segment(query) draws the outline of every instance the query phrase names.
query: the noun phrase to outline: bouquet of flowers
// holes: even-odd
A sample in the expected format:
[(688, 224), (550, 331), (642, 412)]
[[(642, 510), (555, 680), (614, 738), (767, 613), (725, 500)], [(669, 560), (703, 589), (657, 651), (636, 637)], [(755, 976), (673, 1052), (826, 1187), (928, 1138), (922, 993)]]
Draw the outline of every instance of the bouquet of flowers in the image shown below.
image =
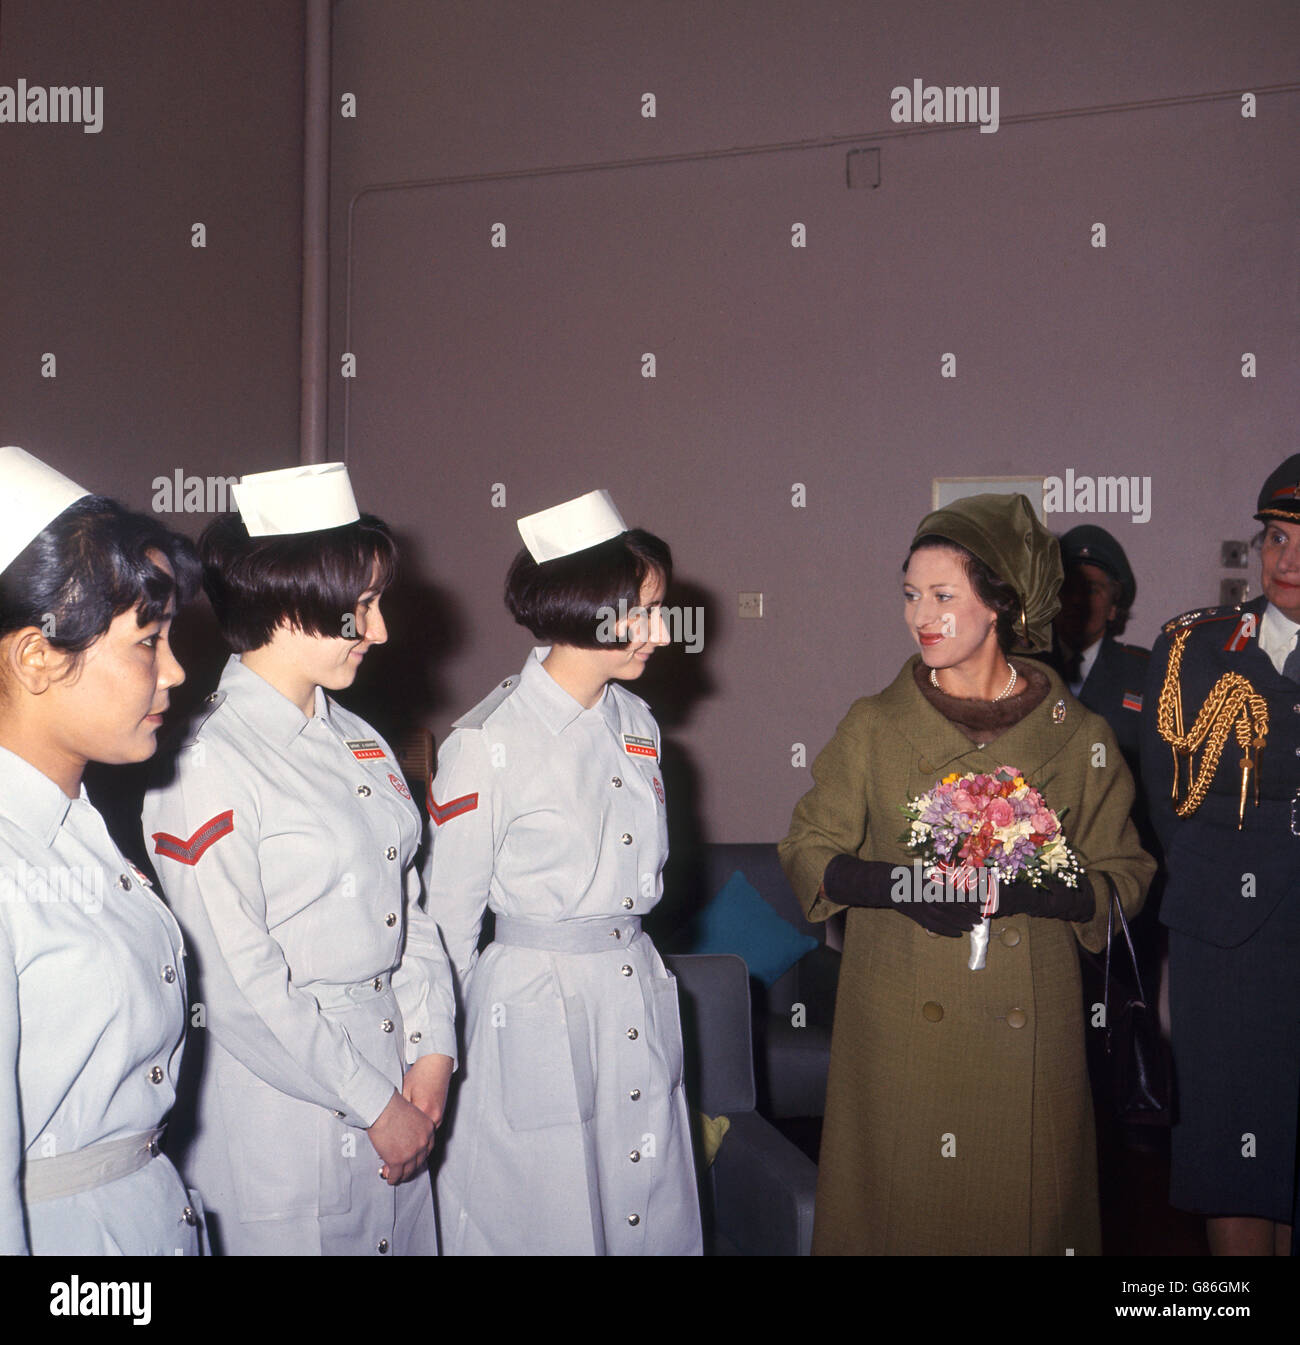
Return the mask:
[(1049, 875), (1075, 888), (1083, 871), (1076, 856), (1065, 843), (1060, 818), (1015, 767), (1003, 765), (990, 774), (948, 774), (932, 789), (901, 807), (911, 824), (902, 841), (942, 876), (947, 886), (968, 894), (984, 886), (981, 914), (984, 918), (971, 933), (970, 970), (984, 967), (990, 926), (987, 919), (998, 910), (998, 884), (1022, 878), (1041, 888)]

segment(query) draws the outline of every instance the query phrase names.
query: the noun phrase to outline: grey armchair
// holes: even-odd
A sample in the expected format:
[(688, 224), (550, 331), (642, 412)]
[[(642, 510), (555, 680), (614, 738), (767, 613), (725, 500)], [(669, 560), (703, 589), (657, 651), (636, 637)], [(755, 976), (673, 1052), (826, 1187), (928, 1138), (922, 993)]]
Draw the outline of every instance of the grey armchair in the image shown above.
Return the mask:
[(724, 1255), (807, 1255), (810, 1249), (817, 1170), (815, 1164), (756, 1111), (751, 1027), (750, 979), (743, 959), (732, 955), (675, 955), (664, 959), (679, 981), (687, 1093), (691, 1106), (711, 1116), (726, 1115), (731, 1123), (712, 1166), (700, 1181), (706, 1252)]

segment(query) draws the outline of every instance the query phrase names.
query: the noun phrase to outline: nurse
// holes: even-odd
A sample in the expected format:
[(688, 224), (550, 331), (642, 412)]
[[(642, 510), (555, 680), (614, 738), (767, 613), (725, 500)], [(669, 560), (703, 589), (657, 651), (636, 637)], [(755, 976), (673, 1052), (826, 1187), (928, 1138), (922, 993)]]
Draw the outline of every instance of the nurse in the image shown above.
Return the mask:
[(18, 447), (0, 447), (0, 1079), (0, 1253), (170, 1255), (200, 1252), (201, 1209), (159, 1147), (164, 1121), (173, 1104), (186, 1020), (186, 986), (180, 928), (144, 878), (122, 857), (81, 785), (86, 762), (131, 763), (151, 757), (171, 689), (185, 677), (168, 644), (172, 613), (198, 586), (193, 546), (152, 520), (88, 492)]
[[(699, 1254), (702, 1235), (684, 1092), (677, 985), (641, 928), (641, 919), (661, 898), (667, 839), (658, 728), (646, 704), (618, 683), (638, 679), (655, 648), (666, 643), (659, 608), (672, 573), (670, 549), (651, 533), (627, 529), (606, 492), (598, 491), (518, 521), (525, 546), (507, 576), (506, 603), (516, 619), (547, 644), (458, 722), (442, 748), (428, 803), (433, 831), (426, 871), (429, 907), (442, 929), (464, 995), (464, 1067), (436, 1185), (443, 1250), (450, 1254)], [(488, 905), (495, 915), (495, 941), (477, 955), (482, 916)]]
[(395, 568), (395, 545), (380, 520), (359, 514), (344, 465), (324, 464), (245, 476), (235, 491), (239, 512), (210, 525), (201, 542), (205, 588), (233, 655), (181, 749), (171, 779), (161, 779), (146, 797), (144, 820), (165, 889), (195, 951), (208, 1037), (187, 1169), (208, 1193), (214, 1249), (230, 1254), (419, 1254), (437, 1251), (431, 1185), (425, 1173), (454, 1063), (454, 1001), (450, 971), (434, 923), (422, 910), (416, 856), (423, 824), (391, 750), (375, 730), (326, 694), (350, 686), (367, 651), (387, 638), (379, 602)]

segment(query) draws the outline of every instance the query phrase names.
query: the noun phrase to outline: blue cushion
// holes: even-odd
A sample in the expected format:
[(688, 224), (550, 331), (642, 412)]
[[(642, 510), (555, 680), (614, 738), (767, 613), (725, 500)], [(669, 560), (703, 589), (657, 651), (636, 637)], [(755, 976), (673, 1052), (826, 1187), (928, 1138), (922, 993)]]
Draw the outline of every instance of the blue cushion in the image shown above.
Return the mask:
[(800, 931), (774, 911), (738, 869), (718, 893), (687, 927), (683, 952), (694, 954), (734, 953), (744, 959), (751, 974), (770, 987), (804, 955), (819, 945), (817, 939)]

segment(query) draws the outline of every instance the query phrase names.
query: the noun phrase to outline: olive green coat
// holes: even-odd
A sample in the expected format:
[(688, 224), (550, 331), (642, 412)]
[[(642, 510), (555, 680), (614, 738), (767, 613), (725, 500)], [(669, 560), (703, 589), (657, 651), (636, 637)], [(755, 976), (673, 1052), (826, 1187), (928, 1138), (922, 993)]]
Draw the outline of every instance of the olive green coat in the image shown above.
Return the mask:
[[(1097, 1254), (1100, 1250), (1094, 1123), (1084, 1049), (1084, 1023), (1076, 940), (1095, 951), (1105, 947), (1105, 884), (1095, 913), (1086, 925), (1024, 915), (995, 919), (984, 970), (968, 970), (969, 939), (934, 936), (894, 909), (849, 909), (840, 974), (819, 1174), (813, 1250), (819, 1254)], [(882, 694), (855, 701), (813, 766), (814, 786), (796, 806), (789, 835), (779, 846), (783, 866), (810, 920), (824, 920), (842, 908), (819, 895), (824, 869), (837, 853), (909, 865), (915, 856), (901, 844), (908, 825), (899, 804), (933, 787), (942, 776), (1016, 766), (1063, 818), (1066, 837), (1086, 868), (1113, 874), (1127, 914), (1138, 911), (1154, 869), (1129, 818), (1134, 785), (1109, 726), (1074, 700), (1054, 671), (1046, 700), (982, 750), (931, 706), (914, 683), (915, 656)]]

